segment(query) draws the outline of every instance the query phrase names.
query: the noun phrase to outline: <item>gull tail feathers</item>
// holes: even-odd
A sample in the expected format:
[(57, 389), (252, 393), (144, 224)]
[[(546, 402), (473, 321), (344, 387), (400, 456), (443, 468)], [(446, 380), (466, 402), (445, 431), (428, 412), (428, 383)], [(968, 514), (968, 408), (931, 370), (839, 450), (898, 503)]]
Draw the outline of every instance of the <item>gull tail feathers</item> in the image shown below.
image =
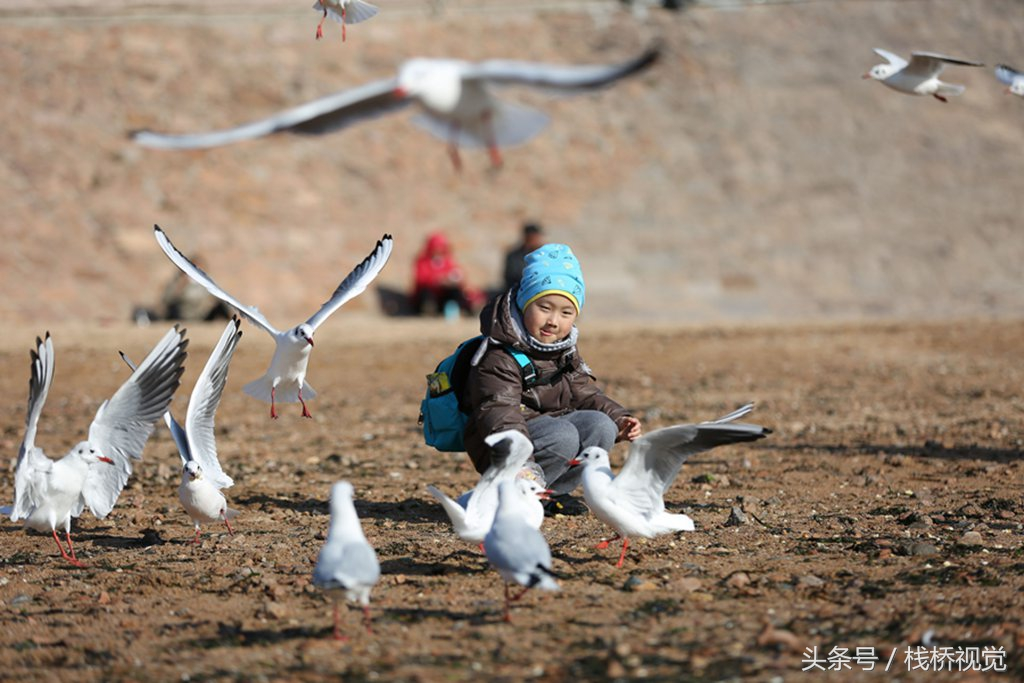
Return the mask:
[[(273, 380), (266, 375), (243, 386), (242, 391), (252, 397), (267, 403), (272, 401)], [(293, 384), (286, 388), (279, 386), (273, 397), (274, 401), (278, 403), (295, 403), (299, 401), (297, 392), (291, 388)], [(307, 401), (316, 397), (317, 392), (303, 380), (302, 389), (302, 398)]]
[(456, 533), (461, 534), (465, 529), (465, 510), (456, 502), (432, 485), (428, 485), (426, 490), (440, 503), (450, 520)]
[(346, 7), (346, 23), (353, 24), (367, 20), (377, 15), (379, 10), (376, 6), (362, 0), (354, 0)]
[(225, 508), (224, 515), (228, 521), (235, 519), (240, 513), (239, 511), (228, 507), (229, 508)]
[(494, 116), (490, 121), (482, 121), (468, 126), (456, 127), (450, 122), (436, 118), (427, 114), (419, 114), (411, 119), (413, 123), (445, 142), (453, 143), (461, 148), (473, 149), (486, 148), (492, 143), (499, 147), (509, 147), (524, 143), (541, 132), (550, 120), (548, 116), (539, 110), (516, 104), (498, 103)]
[(536, 587), (546, 590), (559, 591), (560, 587), (555, 579), (560, 577), (550, 569), (540, 564), (537, 564), (535, 570), (529, 574), (529, 580), (527, 587), (532, 588)]
[(942, 96), (959, 96), (965, 91), (966, 87), (962, 85), (951, 84), (947, 83), (940, 83), (935, 93)]

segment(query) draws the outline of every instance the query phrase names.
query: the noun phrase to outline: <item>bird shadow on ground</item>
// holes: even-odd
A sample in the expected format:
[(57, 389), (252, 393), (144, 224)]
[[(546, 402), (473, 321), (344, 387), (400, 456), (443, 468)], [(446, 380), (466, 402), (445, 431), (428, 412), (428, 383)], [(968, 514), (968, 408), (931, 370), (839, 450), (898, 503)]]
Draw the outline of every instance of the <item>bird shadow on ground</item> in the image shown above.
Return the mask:
[(355, 502), (356, 509), (360, 518), (376, 518), (411, 522), (434, 523), (442, 522), (447, 523), (448, 519), (443, 510), (437, 505), (433, 505), (423, 500), (412, 498), (407, 498), (401, 501), (387, 502), (379, 502), (360, 500)]
[[(477, 556), (467, 551), (455, 551), (434, 562), (422, 562), (406, 559), (387, 560), (381, 563), (381, 572), (386, 575), (431, 576), (450, 574), (467, 574), (482, 573), (487, 571), (486, 560), (482, 555)], [(447, 561), (456, 556), (466, 556), (468, 561), (483, 563), (476, 567), (465, 564), (451, 563)]]
[[(389, 620), (405, 624), (418, 623), (431, 619), (438, 619), (447, 624), (457, 621), (466, 621), (472, 625), (480, 625), (494, 621), (492, 612), (463, 612), (446, 609), (398, 608), (385, 608), (380, 610), (383, 617)], [(498, 619), (502, 618), (499, 613)]]
[(1006, 463), (1024, 459), (1024, 450), (1006, 449), (997, 449), (974, 445), (947, 447), (931, 442), (926, 442), (921, 446), (900, 446), (871, 444), (845, 445), (826, 445), (801, 443), (782, 445), (764, 445), (764, 450), (787, 451), (816, 451), (839, 456), (868, 455), (900, 456), (934, 458), (946, 460), (985, 460)]
[(304, 512), (319, 512), (327, 514), (329, 510), (329, 505), (326, 501), (309, 498), (288, 499), (284, 497), (261, 494), (257, 494), (244, 497), (235, 498), (232, 504), (240, 506), (258, 506), (261, 510), (272, 509), (286, 509)]
[(267, 629), (245, 629), (241, 625), (229, 623), (219, 623), (217, 636), (189, 641), (189, 646), (201, 649), (210, 649), (228, 646), (243, 647), (260, 646), (285, 642), (290, 640), (323, 638), (329, 636), (333, 630), (303, 626), (289, 627), (279, 630)]

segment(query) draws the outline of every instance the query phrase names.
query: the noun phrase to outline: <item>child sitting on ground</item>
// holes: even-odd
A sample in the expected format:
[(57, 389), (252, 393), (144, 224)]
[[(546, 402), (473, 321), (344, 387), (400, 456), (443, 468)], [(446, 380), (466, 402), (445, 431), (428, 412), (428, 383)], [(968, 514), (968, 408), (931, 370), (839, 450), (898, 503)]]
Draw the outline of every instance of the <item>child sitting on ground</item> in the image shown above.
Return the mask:
[[(514, 428), (530, 438), (534, 446), (534, 459), (543, 470), (547, 487), (552, 490), (555, 512), (582, 512), (582, 507), (567, 495), (580, 484), (583, 468), (568, 465), (585, 447), (598, 446), (610, 451), (615, 441), (635, 439), (641, 435), (641, 422), (602, 392), (577, 350), (578, 333), (575, 323), (585, 301), (585, 287), (580, 264), (568, 245), (550, 243), (528, 254), (520, 284), (492, 300), (481, 312), (481, 331), (487, 340), (473, 356), (466, 385), (469, 420), (464, 435), (465, 446), (477, 471), (482, 473), (490, 464), (489, 449), (483, 439), (496, 432)], [(519, 366), (512, 354), (500, 351), (499, 346), (511, 347), (528, 355), (538, 378), (526, 388)]]

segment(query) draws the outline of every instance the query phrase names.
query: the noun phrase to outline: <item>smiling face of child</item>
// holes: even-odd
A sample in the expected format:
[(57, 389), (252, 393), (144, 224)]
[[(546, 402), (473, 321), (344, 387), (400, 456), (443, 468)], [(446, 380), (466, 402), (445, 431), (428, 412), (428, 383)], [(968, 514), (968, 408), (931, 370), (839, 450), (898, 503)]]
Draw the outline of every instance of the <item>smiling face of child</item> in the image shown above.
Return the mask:
[(545, 344), (550, 344), (560, 341), (568, 336), (578, 315), (577, 309), (570, 299), (559, 294), (547, 294), (529, 304), (523, 314), (523, 320), (526, 331), (535, 339)]

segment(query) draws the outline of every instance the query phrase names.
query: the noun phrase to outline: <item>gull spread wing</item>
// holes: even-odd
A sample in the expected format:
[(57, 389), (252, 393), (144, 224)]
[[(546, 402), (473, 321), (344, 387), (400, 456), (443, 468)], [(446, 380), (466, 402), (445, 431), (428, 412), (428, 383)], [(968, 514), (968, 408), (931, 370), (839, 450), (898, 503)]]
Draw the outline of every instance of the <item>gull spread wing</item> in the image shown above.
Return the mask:
[(756, 440), (764, 437), (771, 431), (759, 425), (731, 422), (751, 410), (753, 404), (749, 404), (717, 420), (696, 424), (676, 425), (653, 431), (631, 443), (627, 461), (612, 483), (614, 489), (626, 494), (643, 509), (659, 512), (664, 509), (663, 494), (672, 484), (686, 460), (693, 455), (726, 444)]
[(231, 358), (241, 336), (240, 321), (235, 317), (227, 325), (218, 343), (212, 352), (192, 391), (185, 424), (187, 439), (192, 457), (202, 469), (204, 476), (219, 489), (233, 486), (233, 480), (222, 471), (217, 455), (214, 430), (214, 416), (225, 386)]
[(164, 149), (192, 149), (216, 147), (284, 131), (302, 134), (321, 134), (342, 129), (363, 120), (383, 115), (410, 104), (410, 100), (395, 94), (396, 79), (385, 79), (366, 84), (321, 98), (283, 111), (264, 119), (234, 128), (212, 132), (178, 135), (139, 131), (133, 134), (134, 141), (148, 147)]
[(113, 460), (114, 466), (98, 462), (90, 466), (82, 492), (82, 500), (98, 518), (104, 518), (110, 512), (132, 471), (131, 459), (141, 459), (142, 450), (158, 419), (166, 412), (172, 397), (180, 382), (188, 342), (184, 337), (184, 332), (175, 326), (167, 333), (114, 395), (101, 405), (89, 429), (88, 441), (100, 454)]
[[(185, 430), (181, 426), (174, 418), (169, 409), (164, 414), (164, 420), (168, 427), (172, 437), (177, 447), (183, 466), (193, 459)], [(119, 352), (120, 356), (133, 372), (138, 367), (125, 353)]]
[(51, 384), (54, 372), (54, 354), (52, 341), (48, 331), (44, 340), (36, 338), (36, 350), (31, 352), (32, 365), (28, 399), (25, 435), (19, 451), (15, 479), (15, 498), (11, 513), (12, 522), (28, 517), (33, 509), (42, 503), (43, 491), (39, 490), (40, 482), (39, 476), (52, 470), (53, 463), (34, 443), (39, 418)]
[(373, 251), (341, 282), (332, 295), (307, 322), (315, 331), (331, 314), (349, 300), (362, 293), (381, 271), (390, 257), (393, 247), (393, 240), (391, 235), (385, 234), (377, 243)]
[(938, 75), (943, 69), (946, 64), (951, 64), (969, 66), (985, 66), (980, 62), (959, 59), (936, 53), (926, 52), (913, 52), (910, 62), (904, 71), (910, 75), (916, 75), (929, 78)]
[(172, 262), (189, 277), (202, 286), (211, 294), (236, 309), (238, 313), (275, 337), (280, 334), (256, 307), (243, 304), (225, 291), (175, 247), (166, 234), (158, 225), (154, 225), (154, 235), (160, 247)]
[(479, 519), (481, 515), (493, 516), (498, 504), (498, 485), (503, 481), (512, 481), (532, 454), (533, 446), (529, 438), (515, 430), (506, 430), (488, 436), (485, 441), (492, 450), (491, 457), (491, 464), (481, 476), (467, 503), (466, 518), (470, 520)]
[(659, 58), (661, 50), (660, 45), (654, 45), (635, 58), (619, 64), (609, 65), (572, 65), (568, 66), (509, 60), (490, 60), (466, 67), (465, 79), (483, 79), (499, 85), (521, 84), (541, 88), (568, 91), (589, 90), (604, 87), (620, 79), (640, 72), (654, 64)]
[(1007, 65), (1000, 64), (995, 67), (995, 75), (998, 80), (1006, 85), (1012, 85), (1016, 79), (1024, 77), (1024, 74)]
[(907, 60), (900, 56), (887, 50), (880, 48), (874, 48), (875, 53), (887, 60), (888, 63), (899, 69), (905, 68), (908, 64)]

